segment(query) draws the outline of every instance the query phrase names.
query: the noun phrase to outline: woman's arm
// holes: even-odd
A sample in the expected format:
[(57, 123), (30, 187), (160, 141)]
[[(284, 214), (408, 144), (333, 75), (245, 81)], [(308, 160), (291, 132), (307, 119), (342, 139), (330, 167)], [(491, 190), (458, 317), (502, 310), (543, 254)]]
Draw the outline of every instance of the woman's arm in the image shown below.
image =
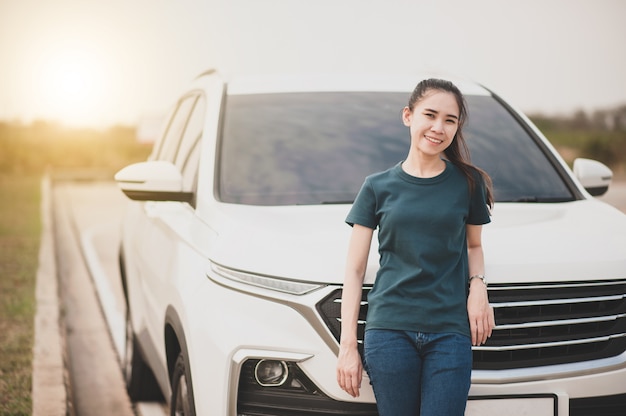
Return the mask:
[[(489, 305), (487, 287), (481, 279), (472, 279), (470, 282), (469, 294), (467, 306), (472, 341), (472, 345), (480, 345), (485, 343), (492, 333), (495, 323), (493, 308)], [(484, 275), (484, 257), (481, 238), (482, 229), (482, 225), (466, 225), (467, 235), (469, 271), (469, 276), (480, 275)]]
[(372, 229), (355, 224), (353, 228), (348, 251), (341, 305), (341, 329), (340, 348), (337, 367), (337, 380), (340, 387), (353, 397), (358, 397), (362, 378), (362, 365), (357, 346), (357, 323), (362, 295), (362, 289), (373, 232)]

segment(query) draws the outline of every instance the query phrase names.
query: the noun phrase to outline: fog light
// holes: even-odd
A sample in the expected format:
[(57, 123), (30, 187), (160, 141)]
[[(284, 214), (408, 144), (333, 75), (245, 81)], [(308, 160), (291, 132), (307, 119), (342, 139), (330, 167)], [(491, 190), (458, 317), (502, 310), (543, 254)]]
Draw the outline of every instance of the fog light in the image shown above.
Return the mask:
[(287, 365), (284, 361), (268, 360), (260, 360), (255, 367), (255, 378), (258, 384), (265, 387), (276, 386), (280, 386), (284, 384), (288, 377), (288, 369)]

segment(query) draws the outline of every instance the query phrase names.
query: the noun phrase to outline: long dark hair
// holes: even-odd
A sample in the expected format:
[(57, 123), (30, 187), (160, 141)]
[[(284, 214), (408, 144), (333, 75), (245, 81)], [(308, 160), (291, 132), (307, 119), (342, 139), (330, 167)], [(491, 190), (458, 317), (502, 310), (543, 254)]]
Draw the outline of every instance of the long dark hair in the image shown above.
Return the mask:
[(414, 89), (409, 99), (408, 106), (412, 113), (415, 106), (425, 95), (428, 91), (435, 90), (441, 91), (453, 94), (457, 102), (459, 109), (458, 129), (452, 142), (444, 152), (445, 157), (462, 171), (468, 182), (471, 193), (475, 189), (477, 179), (476, 174), (480, 175), (485, 183), (487, 204), (492, 208), (494, 201), (492, 187), (492, 182), (488, 174), (484, 171), (471, 163), (471, 159), (470, 152), (463, 134), (463, 126), (468, 116), (467, 106), (464, 97), (458, 88), (452, 82), (445, 80), (432, 78), (421, 81)]

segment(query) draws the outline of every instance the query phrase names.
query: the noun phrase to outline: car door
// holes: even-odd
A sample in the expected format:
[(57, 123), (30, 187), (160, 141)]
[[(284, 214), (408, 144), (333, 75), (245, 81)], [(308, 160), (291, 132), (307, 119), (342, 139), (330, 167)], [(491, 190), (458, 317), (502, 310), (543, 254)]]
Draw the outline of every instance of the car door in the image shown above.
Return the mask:
[[(179, 272), (180, 258), (186, 256), (185, 250), (188, 245), (186, 234), (194, 218), (194, 203), (165, 201), (148, 201), (143, 203), (142, 214), (136, 228), (138, 232), (137, 243), (134, 249), (137, 255), (141, 275), (140, 284), (144, 301), (145, 319), (152, 345), (159, 350), (163, 349), (162, 339), (165, 310), (180, 295), (175, 283)], [(180, 171), (183, 177), (183, 185), (186, 191), (194, 191), (199, 155), (200, 141), (206, 105), (202, 94), (195, 93), (183, 97), (179, 102), (161, 142), (153, 155), (154, 159), (172, 162)], [(161, 350), (157, 354), (163, 357)]]

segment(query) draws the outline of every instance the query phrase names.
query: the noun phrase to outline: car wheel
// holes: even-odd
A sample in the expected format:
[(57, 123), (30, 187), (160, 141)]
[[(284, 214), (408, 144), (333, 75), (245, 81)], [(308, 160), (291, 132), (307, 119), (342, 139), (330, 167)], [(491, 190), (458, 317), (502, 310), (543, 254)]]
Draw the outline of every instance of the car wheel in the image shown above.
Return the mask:
[(130, 313), (126, 313), (126, 330), (125, 351), (123, 363), (123, 372), (126, 385), (129, 396), (133, 402), (140, 401), (145, 401), (162, 400), (162, 395), (152, 372), (144, 360), (135, 337), (130, 318)]
[(193, 394), (191, 387), (189, 374), (188, 364), (183, 354), (179, 353), (178, 357), (175, 364), (172, 381), (171, 416), (195, 416), (195, 408)]

